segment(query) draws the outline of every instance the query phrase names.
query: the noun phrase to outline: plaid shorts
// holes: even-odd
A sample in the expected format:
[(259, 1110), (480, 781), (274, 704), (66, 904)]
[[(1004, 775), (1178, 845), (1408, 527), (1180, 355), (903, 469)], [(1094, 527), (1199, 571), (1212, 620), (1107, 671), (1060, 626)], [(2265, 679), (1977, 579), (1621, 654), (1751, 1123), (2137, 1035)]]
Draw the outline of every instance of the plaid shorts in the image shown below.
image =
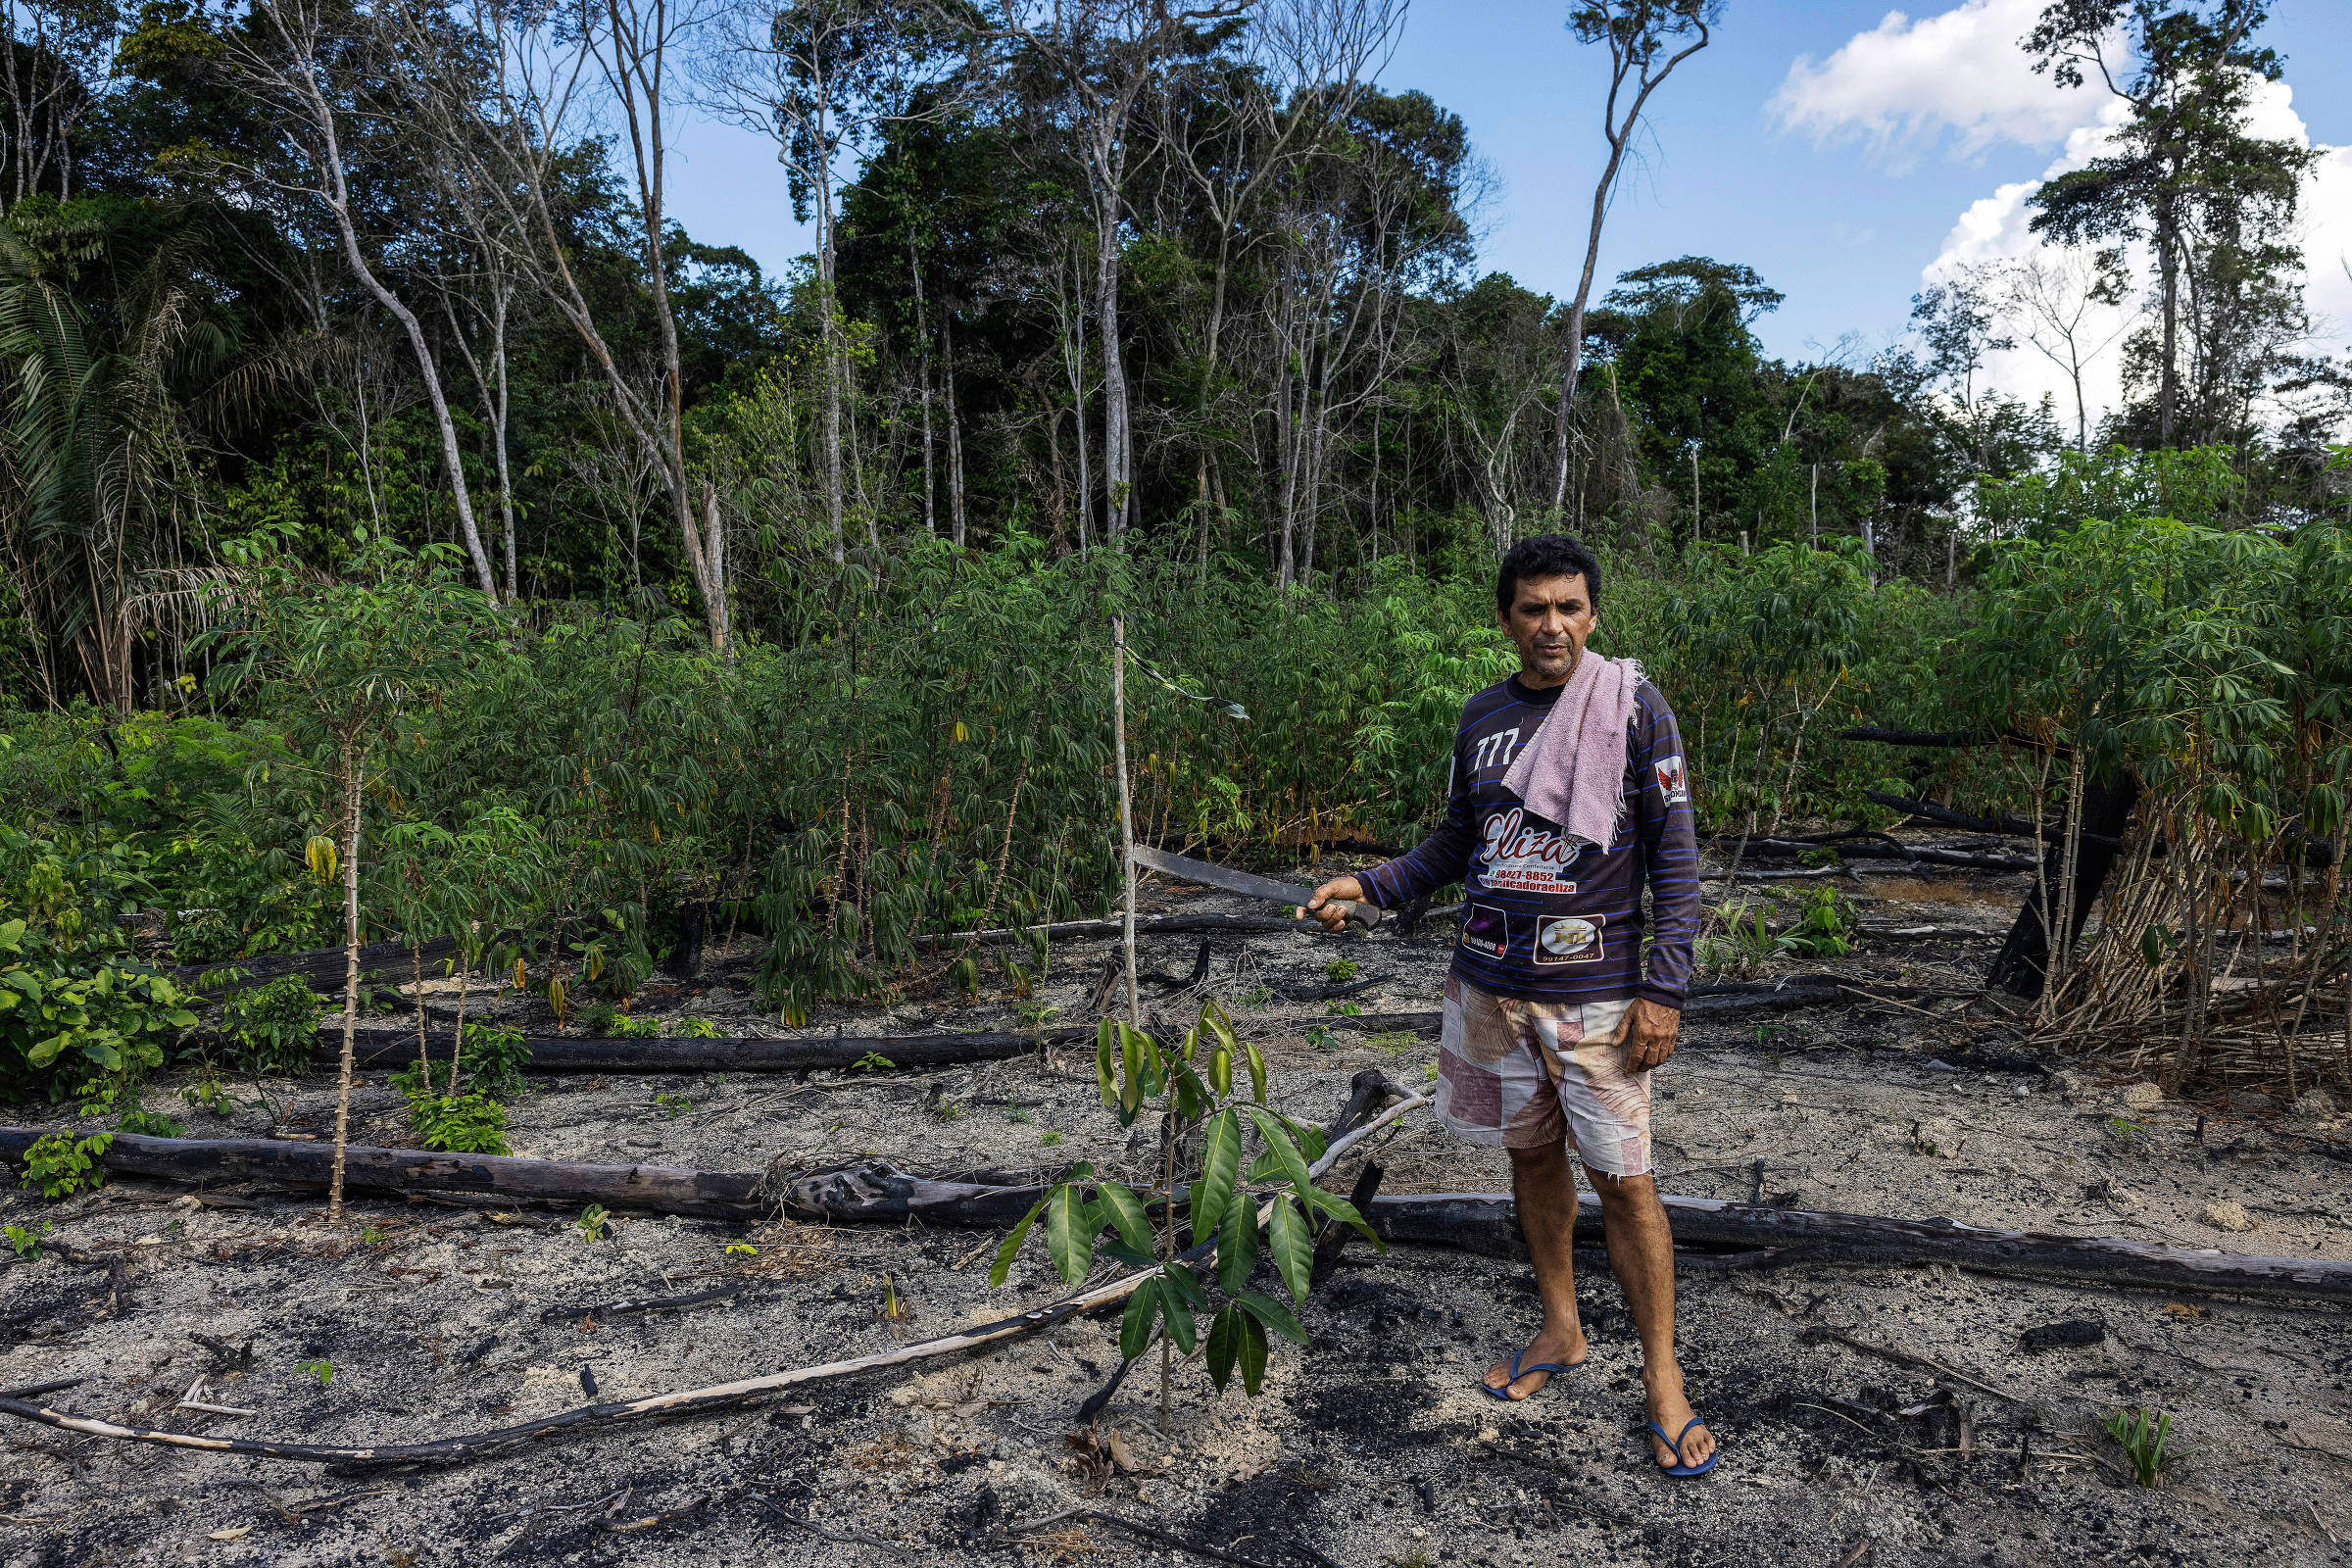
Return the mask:
[(1525, 1149), (1566, 1144), (1591, 1170), (1620, 1178), (1650, 1172), (1650, 1073), (1626, 1072), (1622, 1048), (1612, 1041), (1632, 999), (1591, 1003), (1541, 1002), (1492, 995), (1449, 974), (1446, 984), (1436, 1110), (1452, 1131), (1475, 1144)]

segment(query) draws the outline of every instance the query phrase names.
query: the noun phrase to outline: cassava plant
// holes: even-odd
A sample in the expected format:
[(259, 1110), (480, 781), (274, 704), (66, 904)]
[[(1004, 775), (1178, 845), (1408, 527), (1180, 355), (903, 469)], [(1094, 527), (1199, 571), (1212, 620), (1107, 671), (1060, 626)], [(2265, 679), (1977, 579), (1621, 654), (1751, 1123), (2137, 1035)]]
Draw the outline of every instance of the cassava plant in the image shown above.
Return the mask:
[(222, 620), (201, 643), (220, 656), (215, 678), (220, 695), (249, 692), (283, 727), (290, 768), (308, 779), (328, 831), (311, 836), (305, 858), (321, 884), (341, 876), (346, 961), (340, 1071), (328, 1216), (340, 1220), (364, 922), (361, 896), (363, 827), (374, 796), (380, 815), (397, 814), (429, 758), (429, 740), (417, 717), (439, 703), (493, 635), (481, 602), (458, 581), (451, 547), (429, 545), (414, 556), (382, 537), (364, 540), (347, 581), (323, 582), (287, 559), (264, 556), (217, 604)]
[[(1103, 1102), (1129, 1127), (1149, 1108), (1156, 1109), (1162, 1127), (1162, 1180), (1141, 1192), (1078, 1166), (1030, 1209), (998, 1250), (989, 1280), (1001, 1288), (1025, 1241), (1042, 1222), (1049, 1256), (1061, 1279), (1074, 1286), (1091, 1271), (1098, 1248), (1121, 1263), (1152, 1271), (1129, 1297), (1120, 1331), (1121, 1357), (1131, 1363), (1162, 1335), (1161, 1415), (1165, 1425), (1168, 1394), (1167, 1345), (1190, 1356), (1200, 1342), (1199, 1316), (1212, 1313), (1211, 1285), (1219, 1297), (1205, 1336), (1206, 1371), (1221, 1394), (1237, 1371), (1249, 1396), (1262, 1388), (1272, 1333), (1304, 1345), (1308, 1336), (1291, 1304), (1249, 1287), (1259, 1263), (1261, 1227), (1275, 1271), (1295, 1303), (1303, 1303), (1309, 1283), (1318, 1216), (1349, 1225), (1386, 1249), (1348, 1200), (1315, 1185), (1309, 1164), (1324, 1153), (1321, 1130), (1288, 1117), (1270, 1105), (1266, 1064), (1254, 1044), (1239, 1038), (1219, 1004), (1203, 1000), (1194, 1026), (1172, 1047), (1120, 1020), (1104, 1018), (1098, 1031), (1097, 1079)], [(1244, 1149), (1253, 1129), (1264, 1151), (1245, 1167)], [(1179, 1182), (1179, 1150), (1197, 1143), (1185, 1181)], [(1179, 1252), (1179, 1211), (1194, 1245)], [(1244, 1069), (1242, 1093), (1234, 1087), (1237, 1064)]]

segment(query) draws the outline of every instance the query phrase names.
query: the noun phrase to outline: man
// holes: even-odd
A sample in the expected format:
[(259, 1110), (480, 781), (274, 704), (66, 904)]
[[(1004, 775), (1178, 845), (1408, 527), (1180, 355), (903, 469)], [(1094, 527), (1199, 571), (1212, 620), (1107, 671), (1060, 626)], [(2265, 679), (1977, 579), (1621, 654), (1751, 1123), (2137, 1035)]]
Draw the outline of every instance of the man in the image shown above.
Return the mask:
[[(1458, 881), (1466, 891), (1463, 929), (1446, 978), (1437, 1110), (1465, 1139), (1509, 1150), (1519, 1216), (1532, 1252), (1544, 1320), (1532, 1342), (1484, 1377), (1489, 1396), (1522, 1401), (1584, 1363), (1589, 1352), (1576, 1305), (1570, 1243), (1579, 1200), (1568, 1152), (1577, 1152), (1599, 1199), (1611, 1263), (1641, 1337), (1650, 1440), (1658, 1464), (1673, 1476), (1702, 1474), (1714, 1464), (1715, 1441), (1690, 1407), (1674, 1351), (1672, 1240), (1650, 1166), (1650, 1072), (1674, 1052), (1700, 913), (1695, 842), (1683, 751), (1674, 714), (1633, 662), (1587, 653), (1602, 587), (1597, 563), (1576, 540), (1552, 534), (1520, 542), (1500, 562), (1496, 618), (1518, 651), (1520, 672), (1466, 702), (1455, 741), (1446, 819), (1408, 856), (1318, 887), (1308, 907), (1329, 930), (1342, 926), (1341, 900), (1393, 907)], [(1644, 965), (1643, 883), (1651, 903)]]

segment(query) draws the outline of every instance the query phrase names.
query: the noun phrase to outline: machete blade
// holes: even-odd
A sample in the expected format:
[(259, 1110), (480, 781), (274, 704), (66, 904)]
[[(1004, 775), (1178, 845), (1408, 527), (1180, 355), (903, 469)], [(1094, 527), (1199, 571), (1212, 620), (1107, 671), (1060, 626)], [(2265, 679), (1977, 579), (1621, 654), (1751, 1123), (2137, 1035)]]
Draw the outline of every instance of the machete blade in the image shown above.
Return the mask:
[[(1250, 898), (1303, 907), (1312, 896), (1312, 889), (1138, 845), (1131, 851), (1135, 864)], [(1347, 921), (1368, 931), (1379, 926), (1382, 910), (1366, 904), (1336, 901), (1345, 908)]]

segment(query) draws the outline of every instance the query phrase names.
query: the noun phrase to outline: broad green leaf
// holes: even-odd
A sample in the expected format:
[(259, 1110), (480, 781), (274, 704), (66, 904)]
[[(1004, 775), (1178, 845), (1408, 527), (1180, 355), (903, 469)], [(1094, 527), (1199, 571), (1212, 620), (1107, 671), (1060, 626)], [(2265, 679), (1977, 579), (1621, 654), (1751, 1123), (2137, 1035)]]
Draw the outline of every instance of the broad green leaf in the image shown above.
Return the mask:
[(1262, 1388), (1266, 1368), (1268, 1348), (1264, 1328), (1258, 1318), (1246, 1312), (1241, 1316), (1239, 1327), (1238, 1362), (1247, 1396), (1254, 1397)]
[(1171, 1061), (1170, 1066), (1176, 1070), (1171, 1072), (1172, 1095), (1175, 1113), (1180, 1122), (1187, 1123), (1197, 1119), (1204, 1107), (1201, 1098), (1196, 1087), (1198, 1081), (1194, 1074), (1180, 1063)]
[(1275, 1197), (1269, 1231), (1270, 1251), (1277, 1271), (1296, 1300), (1303, 1301), (1309, 1284), (1313, 1248), (1312, 1226), (1287, 1193)]
[(1238, 1038), (1228, 1015), (1219, 1003), (1212, 999), (1205, 999), (1200, 1006), (1197, 1028), (1204, 1027), (1213, 1039), (1218, 1050), (1229, 1057), (1240, 1048)]
[(1147, 1348), (1161, 1306), (1161, 1281), (1153, 1278), (1146, 1280), (1130, 1298), (1121, 1321), (1120, 1344), (1122, 1358), (1132, 1361)]
[(1004, 1284), (1012, 1261), (1050, 1200), (1051, 1195), (1046, 1199), (1042, 1199), (1030, 1208), (997, 1252), (988, 1279), (990, 1288), (1000, 1288)]
[(1099, 1185), (1097, 1206), (1128, 1245), (1140, 1250), (1149, 1251), (1153, 1244), (1144, 1204), (1132, 1191), (1121, 1184), (1105, 1181)]
[(1181, 1260), (1175, 1260), (1166, 1265), (1163, 1273), (1174, 1295), (1196, 1310), (1205, 1311), (1208, 1306), (1208, 1298), (1191, 1265)]
[(1281, 1118), (1260, 1107), (1252, 1106), (1250, 1112), (1266, 1141), (1269, 1152), (1273, 1154), (1284, 1177), (1299, 1194), (1302, 1200), (1312, 1182), (1307, 1163), (1295, 1145)]
[(1239, 1167), (1242, 1139), (1237, 1113), (1229, 1107), (1210, 1120), (1204, 1128), (1201, 1149), (1201, 1174), (1193, 1186), (1192, 1222), (1196, 1243), (1214, 1234), (1228, 1204), (1234, 1200), (1234, 1184)]
[(1131, 1125), (1139, 1112), (1146, 1092), (1144, 1054), (1150, 1042), (1138, 1031), (1124, 1025), (1119, 1025), (1121, 1062), (1123, 1076), (1119, 1091), (1118, 1105), (1122, 1127)]
[(1217, 1275), (1220, 1285), (1229, 1295), (1236, 1294), (1244, 1288), (1254, 1270), (1257, 1259), (1257, 1227), (1254, 1203), (1245, 1195), (1237, 1195), (1222, 1215), (1217, 1236)]
[(1117, 1024), (1114, 1019), (1104, 1017), (1098, 1026), (1098, 1041), (1097, 1063), (1099, 1087), (1103, 1106), (1114, 1110), (1119, 1108), (1119, 1095), (1115, 1083), (1113, 1055), (1118, 1036)]
[(1220, 1101), (1232, 1093), (1233, 1060), (1231, 1052), (1220, 1047), (1213, 1054), (1210, 1061), (1210, 1081)]
[(1268, 1328), (1301, 1345), (1308, 1344), (1307, 1332), (1289, 1307), (1276, 1298), (1254, 1291), (1236, 1293), (1236, 1301)]
[(1372, 1228), (1350, 1200), (1316, 1187), (1313, 1192), (1316, 1208), (1337, 1221), (1350, 1226), (1370, 1241), (1383, 1252), (1387, 1250), (1385, 1243)]
[(1197, 1329), (1193, 1309), (1178, 1292), (1167, 1287), (1164, 1281), (1158, 1281), (1160, 1307), (1168, 1334), (1178, 1351), (1189, 1356), (1195, 1348)]
[(1104, 1254), (1133, 1268), (1148, 1269), (1157, 1266), (1159, 1260), (1150, 1252), (1136, 1249), (1119, 1240), (1113, 1239), (1100, 1244), (1099, 1250)]
[(1066, 1283), (1075, 1284), (1084, 1278), (1092, 1265), (1095, 1229), (1085, 1224), (1091, 1205), (1079, 1201), (1074, 1189), (1066, 1184), (1055, 1189), (1049, 1199), (1046, 1220), (1047, 1245), (1055, 1268)]
[(1206, 1348), (1206, 1370), (1221, 1396), (1232, 1376), (1242, 1338), (1241, 1322), (1248, 1315), (1237, 1306), (1229, 1304), (1218, 1311), (1211, 1323)]
[(1246, 1054), (1253, 1101), (1261, 1106), (1266, 1102), (1267, 1074), (1263, 1057), (1254, 1043), (1244, 1041), (1241, 1046)]

